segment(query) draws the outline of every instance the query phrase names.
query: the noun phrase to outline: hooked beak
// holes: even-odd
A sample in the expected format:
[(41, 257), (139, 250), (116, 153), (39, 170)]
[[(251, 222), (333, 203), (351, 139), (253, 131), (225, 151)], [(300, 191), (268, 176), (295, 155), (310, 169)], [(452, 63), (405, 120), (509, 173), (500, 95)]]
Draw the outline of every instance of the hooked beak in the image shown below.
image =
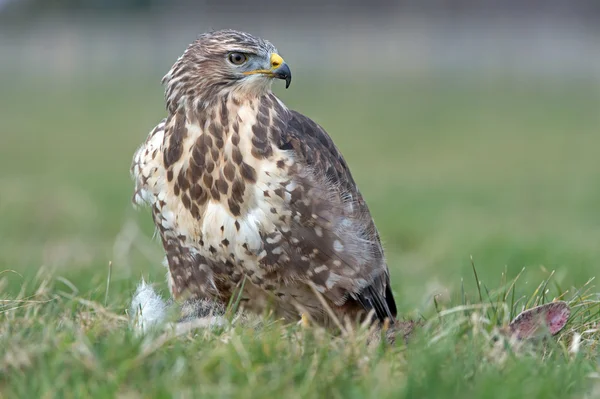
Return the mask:
[(286, 89), (290, 86), (292, 78), (290, 69), (284, 61), (282, 57), (275, 53), (272, 53), (270, 60), (271, 68), (267, 70), (268, 69), (263, 69), (246, 72), (243, 74), (247, 75), (258, 74), (262, 74), (274, 78), (281, 79), (286, 81)]
[(286, 63), (283, 63), (283, 64), (273, 71), (273, 76), (276, 78), (285, 80), (286, 84), (286, 89), (290, 86), (292, 78), (290, 69)]

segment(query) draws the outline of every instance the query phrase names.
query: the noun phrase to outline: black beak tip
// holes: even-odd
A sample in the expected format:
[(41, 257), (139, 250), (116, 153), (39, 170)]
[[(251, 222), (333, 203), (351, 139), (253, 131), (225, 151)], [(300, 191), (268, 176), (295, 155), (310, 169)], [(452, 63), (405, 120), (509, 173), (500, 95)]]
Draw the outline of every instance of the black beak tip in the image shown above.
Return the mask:
[(290, 86), (292, 78), (292, 75), (290, 70), (287, 64), (283, 63), (285, 64), (281, 65), (278, 69), (274, 71), (276, 77), (279, 79), (285, 80), (286, 84), (286, 89)]

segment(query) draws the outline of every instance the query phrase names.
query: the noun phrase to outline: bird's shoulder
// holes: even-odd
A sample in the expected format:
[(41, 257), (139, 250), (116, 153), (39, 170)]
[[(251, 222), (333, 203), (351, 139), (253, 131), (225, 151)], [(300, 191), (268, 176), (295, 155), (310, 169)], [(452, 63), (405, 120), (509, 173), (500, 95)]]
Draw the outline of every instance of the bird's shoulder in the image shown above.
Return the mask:
[(356, 185), (349, 167), (341, 152), (325, 129), (315, 121), (297, 111), (288, 110), (284, 126), (279, 135), (278, 147), (293, 151), (296, 160), (311, 169), (311, 171), (328, 184), (336, 185), (340, 190), (355, 192), (359, 195)]

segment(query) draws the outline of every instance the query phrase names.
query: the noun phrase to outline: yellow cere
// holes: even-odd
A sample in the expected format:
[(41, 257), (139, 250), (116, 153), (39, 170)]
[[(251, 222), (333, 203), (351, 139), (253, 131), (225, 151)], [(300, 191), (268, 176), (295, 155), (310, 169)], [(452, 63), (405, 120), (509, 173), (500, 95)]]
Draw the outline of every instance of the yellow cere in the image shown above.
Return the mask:
[(270, 58), (271, 68), (270, 70), (263, 69), (259, 69), (251, 71), (244, 72), (245, 75), (260, 74), (268, 74), (266, 75), (272, 74), (272, 71), (280, 67), (284, 62), (283, 58), (279, 55), (275, 53), (273, 53)]
[(274, 52), (271, 56), (270, 60), (272, 69), (275, 69), (281, 66), (284, 62), (283, 58), (279, 55), (275, 53)]

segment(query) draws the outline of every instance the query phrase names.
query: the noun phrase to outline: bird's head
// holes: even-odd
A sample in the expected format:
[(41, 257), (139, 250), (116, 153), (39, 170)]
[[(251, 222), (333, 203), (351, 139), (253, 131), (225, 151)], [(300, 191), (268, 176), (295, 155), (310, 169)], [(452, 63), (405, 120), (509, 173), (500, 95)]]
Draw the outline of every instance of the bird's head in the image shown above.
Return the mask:
[(269, 91), (273, 79), (281, 79), (286, 81), (286, 89), (291, 83), (291, 72), (288, 66), (277, 52), (276, 48), (269, 42), (249, 34), (232, 30), (221, 30), (203, 34), (194, 42), (186, 50), (163, 79), (166, 89), (167, 102), (180, 101), (182, 97), (189, 99), (209, 98), (210, 95), (228, 91), (249, 97), (261, 95)]

